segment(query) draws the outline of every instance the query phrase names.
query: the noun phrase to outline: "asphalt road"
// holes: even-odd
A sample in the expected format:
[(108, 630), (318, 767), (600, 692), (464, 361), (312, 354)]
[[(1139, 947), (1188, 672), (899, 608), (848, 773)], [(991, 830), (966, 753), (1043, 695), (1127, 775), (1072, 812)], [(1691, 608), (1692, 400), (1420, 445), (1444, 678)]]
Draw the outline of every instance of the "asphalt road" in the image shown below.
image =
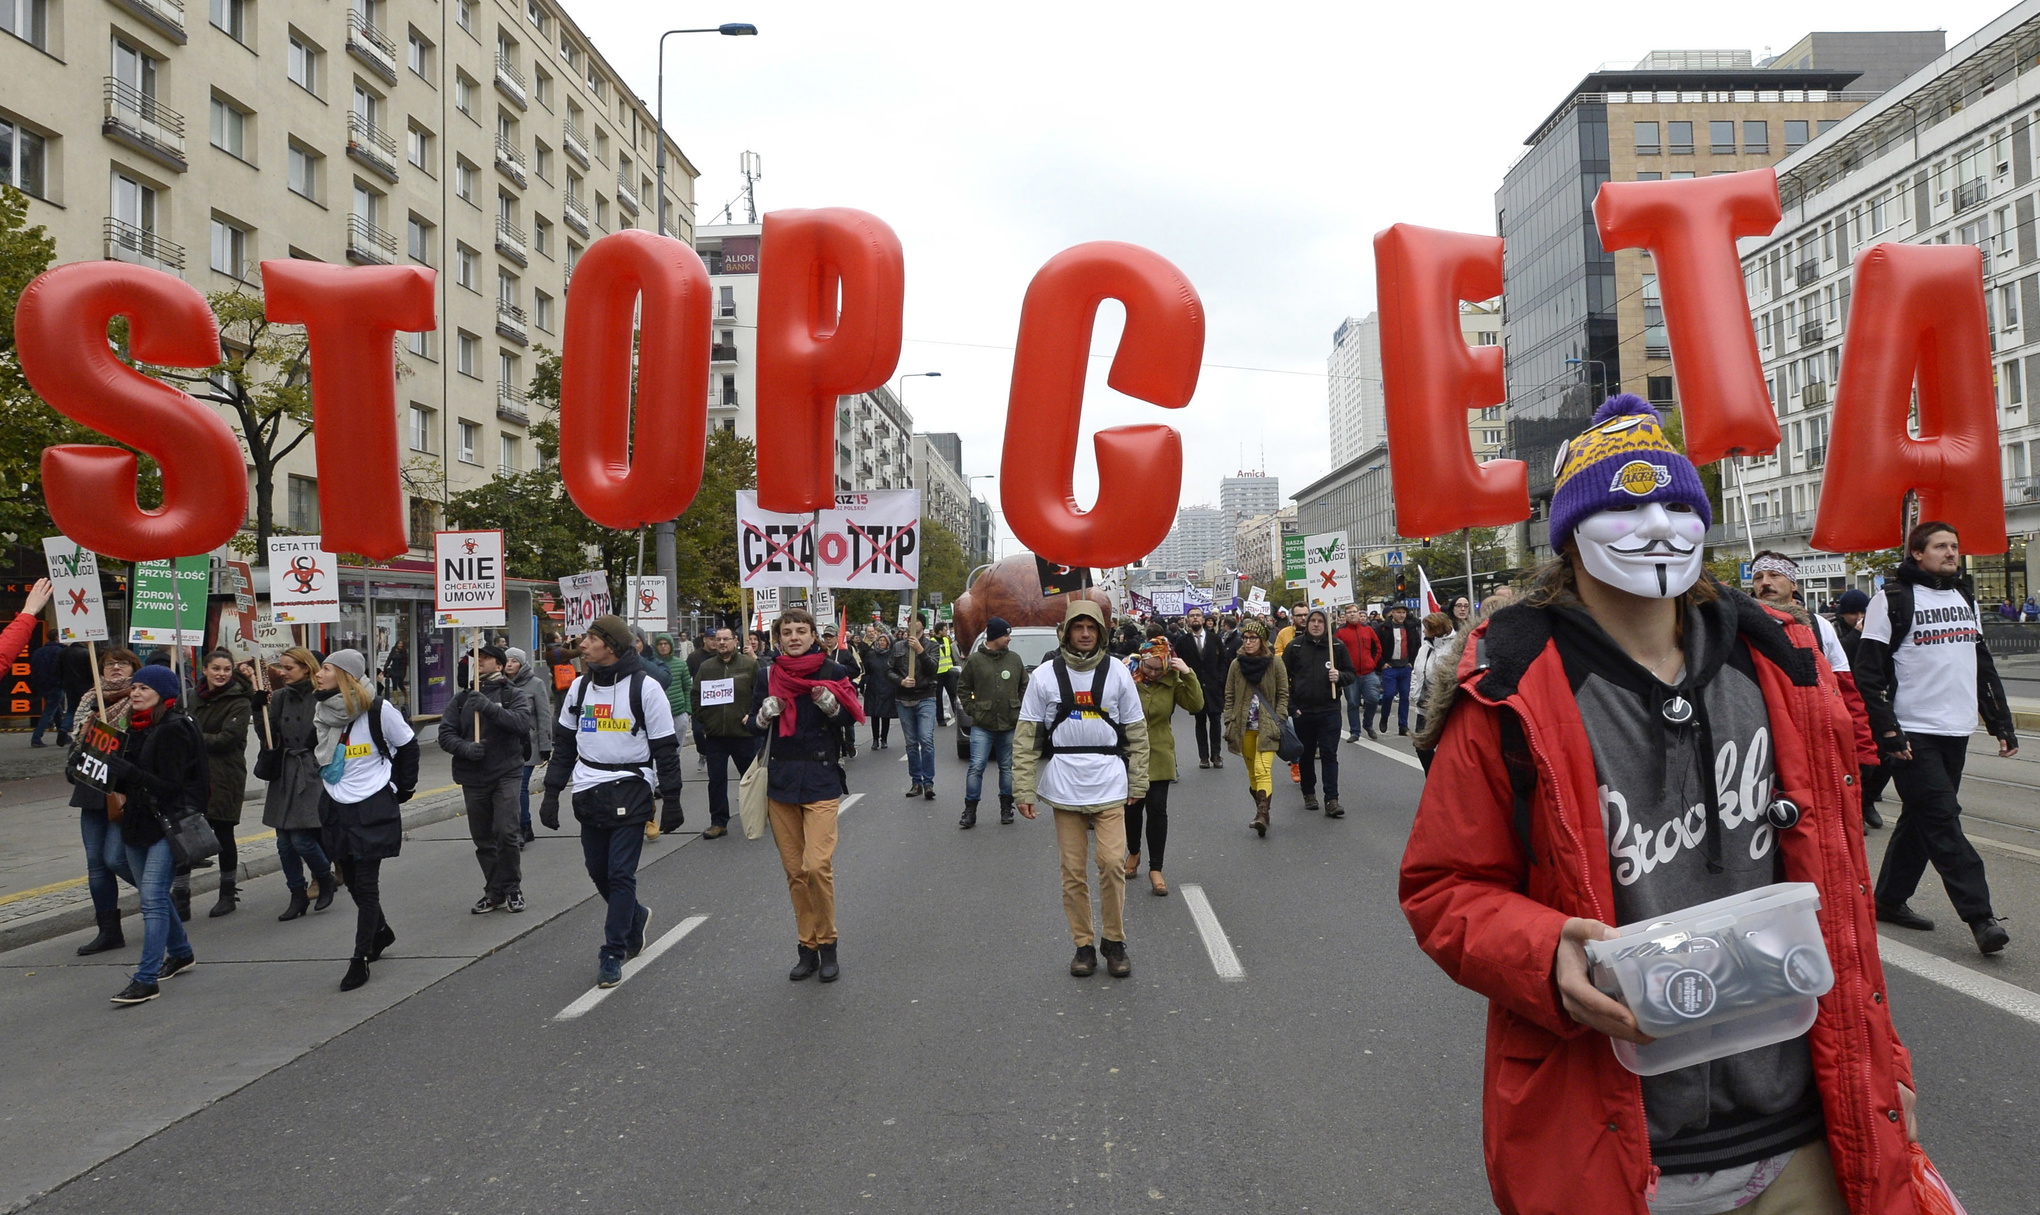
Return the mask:
[[(106, 1002), (135, 950), (97, 967), (71, 957), (72, 938), (0, 958), (0, 1211), (31, 1197), (35, 1213), (154, 1209), (171, 1193), (188, 1209), (269, 1215), (281, 1208), (449, 1212), (1340, 1211), (1465, 1212), (1489, 1210), (1478, 1131), (1483, 1001), (1449, 983), (1415, 947), (1393, 898), (1396, 868), (1421, 783), (1414, 766), (1348, 745), (1343, 822), (1304, 815), (1295, 787), (1278, 777), (1274, 831), (1254, 839), (1241, 767), (1186, 772), (1173, 801), (1169, 899), (1128, 890), (1133, 979), (1071, 979), (1049, 822), (956, 830), (962, 767), (938, 749), (939, 802), (906, 801), (897, 750), (859, 756), (837, 861), (844, 980), (790, 984), (792, 916), (771, 841), (674, 839), (650, 845), (641, 879), (655, 938), (706, 917), (583, 1017), (555, 1019), (593, 985), (599, 918), (570, 837), (548, 837), (527, 853), (532, 913), (467, 916), (478, 883), (459, 823), (430, 830), (384, 871), (398, 944), (361, 993), (337, 993), (352, 918), (340, 908), (292, 926), (273, 923), (277, 879), (252, 884), (249, 913), (196, 925), (200, 965), (153, 1004), (119, 1012)], [(1926, 1141), (1974, 1215), (2032, 1213), (2031, 1146), (2040, 1140), (2040, 1025), (1894, 968), (1892, 1010), (1915, 1055)], [(2040, 853), (1986, 856), (2019, 940), (1997, 963), (1979, 960), (1958, 926), (1905, 939), (1964, 968), (2040, 990)], [(1202, 888), (1245, 973), (1221, 980), (1191, 914), (1186, 884)], [(698, 784), (686, 795), (691, 828), (706, 811)]]

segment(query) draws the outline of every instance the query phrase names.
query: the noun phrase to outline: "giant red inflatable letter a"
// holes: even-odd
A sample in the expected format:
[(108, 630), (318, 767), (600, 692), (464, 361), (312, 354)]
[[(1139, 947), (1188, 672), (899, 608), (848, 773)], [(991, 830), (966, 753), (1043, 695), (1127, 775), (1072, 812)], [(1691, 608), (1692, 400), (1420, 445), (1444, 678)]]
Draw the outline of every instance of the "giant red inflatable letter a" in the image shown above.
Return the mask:
[[(1905, 534), (1901, 505), (1908, 490), (1918, 492), (1921, 518), (1946, 521), (1959, 529), (1964, 553), (2002, 553), (2008, 544), (2001, 486), (1996, 406), (1979, 248), (1968, 245), (1884, 244), (1872, 246), (1858, 257), (1826, 467), (1812, 545), (1828, 552), (1860, 552), (1898, 545)], [(1918, 439), (1907, 431), (1916, 382), (1918, 406)]]

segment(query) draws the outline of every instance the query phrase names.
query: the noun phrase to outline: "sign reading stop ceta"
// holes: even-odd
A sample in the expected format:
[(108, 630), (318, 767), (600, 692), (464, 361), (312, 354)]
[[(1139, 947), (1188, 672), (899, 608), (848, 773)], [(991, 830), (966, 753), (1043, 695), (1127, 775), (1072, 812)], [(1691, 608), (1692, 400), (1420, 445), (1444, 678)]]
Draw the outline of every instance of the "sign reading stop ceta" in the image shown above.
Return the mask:
[(834, 507), (811, 516), (770, 512), (759, 507), (755, 491), (737, 491), (738, 554), (743, 588), (824, 586), (856, 590), (903, 590), (917, 587), (920, 543), (920, 495), (917, 489), (838, 493)]

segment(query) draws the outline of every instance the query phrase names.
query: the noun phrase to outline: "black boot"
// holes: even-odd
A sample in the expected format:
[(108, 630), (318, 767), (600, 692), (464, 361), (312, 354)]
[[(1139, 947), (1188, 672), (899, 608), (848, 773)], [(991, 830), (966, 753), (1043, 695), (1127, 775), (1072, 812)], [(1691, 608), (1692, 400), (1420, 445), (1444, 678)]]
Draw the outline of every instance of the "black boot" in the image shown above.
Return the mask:
[(1863, 819), (1867, 829), (1881, 829), (1885, 824), (1882, 816), (1875, 803), (1868, 803), (1863, 806)]
[(964, 810), (958, 825), (963, 829), (969, 829), (975, 827), (979, 803), (975, 800), (966, 800), (964, 804)]
[(841, 976), (837, 956), (837, 943), (831, 942), (819, 946), (817, 951), (819, 960), (819, 980), (824, 983), (834, 982)]
[(191, 917), (191, 898), (189, 888), (172, 888), (172, 900), (180, 922), (188, 922)]
[(329, 908), (337, 894), (338, 884), (335, 873), (331, 871), (314, 874), (319, 886), (319, 893), (316, 900), (312, 905), (314, 911), (323, 911)]
[(372, 939), (372, 946), (366, 957), (366, 961), (373, 962), (378, 961), (386, 950), (397, 941), (396, 935), (385, 920), (378, 928)]
[(820, 966), (818, 950), (799, 944), (797, 964), (788, 972), (788, 980), (793, 981), (801, 981), (813, 976)]
[(1009, 795), (1000, 795), (1000, 825), (1011, 825), (1015, 822), (1014, 799)]
[(302, 917), (310, 907), (310, 902), (306, 893), (303, 889), (295, 889), (290, 892), (290, 900), (286, 911), (276, 918), (281, 922), (286, 922)]
[(123, 947), (125, 943), (120, 921), (120, 914), (117, 909), (111, 912), (101, 911), (97, 913), (98, 933), (94, 939), (78, 947), (75, 953), (79, 956), (87, 956)]
[(218, 889), (218, 899), (209, 913), (209, 918), (218, 918), (233, 913), (238, 902), (236, 882), (224, 878)]
[(340, 991), (351, 991), (359, 988), (367, 983), (370, 977), (369, 965), (364, 957), (353, 958), (340, 984)]

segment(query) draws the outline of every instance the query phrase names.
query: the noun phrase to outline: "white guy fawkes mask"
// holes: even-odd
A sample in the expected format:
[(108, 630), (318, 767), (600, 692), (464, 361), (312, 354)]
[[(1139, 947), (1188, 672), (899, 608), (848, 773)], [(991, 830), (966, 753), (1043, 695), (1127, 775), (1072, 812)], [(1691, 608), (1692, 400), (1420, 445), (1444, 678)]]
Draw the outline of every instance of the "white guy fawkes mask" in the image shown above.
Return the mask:
[(1706, 523), (1700, 515), (1682, 503), (1653, 503), (1600, 511), (1579, 522), (1573, 537), (1586, 570), (1601, 581), (1635, 596), (1660, 599), (1676, 597), (1694, 585), (1699, 576)]

